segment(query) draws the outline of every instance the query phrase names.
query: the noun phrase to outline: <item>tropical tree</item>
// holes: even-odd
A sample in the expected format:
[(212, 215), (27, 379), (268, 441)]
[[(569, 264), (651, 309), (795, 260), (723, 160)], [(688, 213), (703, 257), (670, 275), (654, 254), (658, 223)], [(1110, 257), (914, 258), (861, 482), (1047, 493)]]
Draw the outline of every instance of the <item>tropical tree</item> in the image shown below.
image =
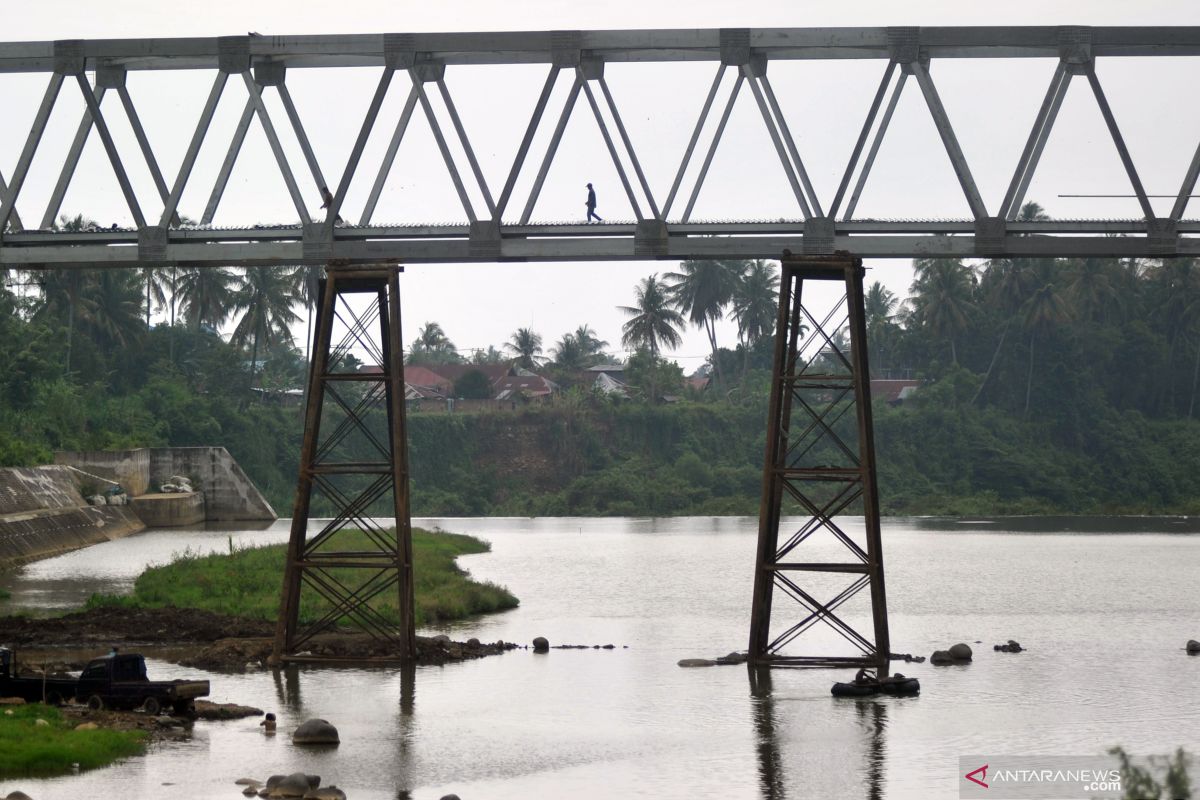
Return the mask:
[(471, 363), (479, 365), (488, 364), (499, 364), (504, 362), (503, 354), (492, 345), (490, 345), (485, 349), (475, 349), (471, 358)]
[(869, 363), (873, 371), (882, 369), (889, 342), (896, 328), (893, 317), (899, 305), (899, 301), (893, 293), (877, 281), (870, 286), (864, 298), (865, 323), (869, 357)]
[(236, 276), (224, 267), (209, 268), (186, 268), (180, 271), (178, 286), (182, 315), (186, 323), (193, 331), (198, 331), (204, 324), (217, 330), (230, 316), (235, 290)]
[(261, 266), (247, 268), (234, 295), (233, 305), (234, 315), (240, 315), (231, 338), (232, 343), (240, 347), (251, 346), (251, 383), (254, 378), (260, 346), (269, 350), (272, 346), (290, 343), (290, 327), (300, 320), (291, 308), (299, 292), (299, 276), (294, 268)]
[(635, 306), (618, 306), (630, 319), (624, 324), (622, 331), (622, 345), (632, 349), (646, 348), (653, 357), (657, 357), (661, 344), (673, 350), (678, 347), (682, 341), (678, 328), (686, 324), (683, 316), (673, 308), (668, 288), (659, 280), (656, 273), (641, 280), (635, 290)]
[(505, 349), (517, 356), (517, 364), (526, 370), (534, 370), (542, 352), (542, 337), (531, 329), (522, 327), (515, 331), (505, 345)]
[(324, 268), (320, 265), (304, 265), (299, 267), (301, 298), (306, 309), (307, 322), (306, 326), (305, 357), (306, 361), (311, 358), (312, 327), (315, 307), (319, 299), (320, 282)]
[[(67, 337), (65, 347), (65, 372), (70, 373), (73, 337), (77, 312), (83, 300), (84, 288), (91, 278), (90, 270), (55, 269), (46, 271), (43, 281), (44, 307), (46, 312), (53, 313), (54, 309), (65, 310), (67, 318)], [(64, 214), (52, 226), (53, 230), (74, 232), (94, 230), (98, 223), (79, 214), (73, 217)]]
[(957, 259), (915, 259), (914, 264), (916, 278), (911, 287), (911, 301), (914, 319), (936, 337), (948, 340), (952, 363), (958, 364), (956, 341), (968, 329), (974, 306), (972, 299), (975, 287), (975, 279), (973, 273)]
[(1035, 346), (1037, 335), (1046, 332), (1072, 318), (1071, 309), (1062, 293), (1053, 281), (1052, 266), (1035, 271), (1034, 277), (1037, 286), (1023, 307), (1022, 312), (1023, 329), (1029, 334), (1029, 363), (1024, 410), (1024, 414), (1028, 416), (1035, 363)]
[(574, 333), (574, 339), (579, 348), (582, 358), (586, 362), (584, 366), (591, 366), (605, 358), (603, 349), (610, 345), (607, 341), (599, 339), (594, 330), (586, 323), (579, 326)]
[(732, 306), (739, 329), (739, 337), (746, 346), (752, 347), (762, 338), (773, 333), (777, 321), (779, 276), (774, 264), (766, 260), (756, 259), (745, 262), (745, 268), (738, 277), (732, 296)]
[(453, 342), (449, 340), (439, 323), (432, 321), (427, 321), (418, 332), (418, 337), (411, 343), (407, 362), (411, 364), (429, 363), (436, 364), (460, 363), (461, 359)]
[(566, 333), (556, 344), (552, 346), (550, 352), (553, 358), (553, 365), (564, 371), (577, 371), (587, 368), (584, 353), (576, 335), (572, 333)]
[(156, 267), (139, 269), (141, 282), (145, 292), (145, 324), (148, 330), (151, 323), (151, 315), (154, 305), (162, 309), (167, 303), (167, 294), (169, 283), (166, 270)]
[(96, 343), (107, 349), (123, 348), (131, 345), (145, 333), (141, 318), (139, 277), (136, 270), (118, 269), (97, 270), (89, 276), (88, 289), (89, 298), (81, 312), (82, 321), (90, 331)]
[(741, 276), (746, 269), (744, 261), (704, 260), (686, 260), (679, 265), (679, 272), (665, 273), (664, 280), (670, 283), (671, 300), (695, 327), (704, 329), (711, 347), (712, 359), (718, 382), (724, 384), (720, 368), (715, 328), (717, 322), (723, 318), (725, 308), (730, 304)]

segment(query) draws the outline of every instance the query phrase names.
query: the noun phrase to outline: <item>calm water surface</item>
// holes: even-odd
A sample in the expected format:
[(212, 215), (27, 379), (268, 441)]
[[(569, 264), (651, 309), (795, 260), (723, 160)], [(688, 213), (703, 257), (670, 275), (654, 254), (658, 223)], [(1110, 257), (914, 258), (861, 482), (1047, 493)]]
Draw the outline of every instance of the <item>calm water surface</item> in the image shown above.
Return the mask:
[[(922, 681), (923, 696), (861, 702), (831, 699), (828, 686), (848, 672), (779, 670), (754, 693), (744, 667), (680, 669), (676, 661), (745, 649), (757, 521), (744, 518), (678, 519), (442, 519), (417, 522), (487, 538), (493, 552), (459, 560), (478, 578), (504, 583), (522, 599), (520, 609), (448, 629), (453, 636), (524, 642), (543, 634), (554, 643), (615, 644), (615, 651), (514, 652), (470, 663), (412, 670), (307, 668), (229, 676), (212, 673), (213, 699), (253, 704), (279, 715), (281, 736), (264, 738), (254, 720), (198, 724), (190, 740), (158, 744), (146, 756), (78, 776), (0, 783), (0, 795), (19, 787), (39, 800), (88, 796), (237, 798), (233, 780), (304, 769), (344, 788), (351, 798), (435, 799), (453, 790), (466, 800), (542, 797), (769, 798), (956, 798), (957, 757), (967, 753), (1098, 754), (1116, 743), (1138, 753), (1165, 753), (1180, 745), (1200, 751), (1200, 660), (1183, 654), (1185, 640), (1200, 637), (1200, 527), (1192, 520), (886, 521), (884, 531), (893, 651), (926, 655), (959, 640), (973, 644), (977, 659), (967, 667), (898, 666)], [(0, 586), (13, 594), (0, 610), (72, 608), (96, 590), (127, 591), (145, 564), (162, 562), (186, 548), (203, 551), (286, 540), (287, 523), (260, 530), (151, 531), (0, 574)], [(343, 744), (332, 752), (297, 750), (284, 733), (308, 717), (324, 717), (339, 726)], [(154, 659), (150, 673), (163, 679), (203, 674)], [(1019, 655), (993, 653), (990, 646), (1013, 637), (1030, 649)]]

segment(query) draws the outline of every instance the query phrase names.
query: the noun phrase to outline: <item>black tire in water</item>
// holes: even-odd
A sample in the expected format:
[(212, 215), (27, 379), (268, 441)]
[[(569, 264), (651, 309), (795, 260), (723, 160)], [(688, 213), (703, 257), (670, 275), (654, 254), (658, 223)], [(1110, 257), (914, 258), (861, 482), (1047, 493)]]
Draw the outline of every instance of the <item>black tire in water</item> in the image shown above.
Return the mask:
[(87, 701), (87, 707), (92, 710), (95, 711), (103, 710), (105, 706), (103, 699), (98, 695), (91, 695)]
[(159, 700), (154, 697), (149, 697), (144, 701), (143, 708), (145, 712), (153, 716), (157, 716), (161, 710), (161, 705)]

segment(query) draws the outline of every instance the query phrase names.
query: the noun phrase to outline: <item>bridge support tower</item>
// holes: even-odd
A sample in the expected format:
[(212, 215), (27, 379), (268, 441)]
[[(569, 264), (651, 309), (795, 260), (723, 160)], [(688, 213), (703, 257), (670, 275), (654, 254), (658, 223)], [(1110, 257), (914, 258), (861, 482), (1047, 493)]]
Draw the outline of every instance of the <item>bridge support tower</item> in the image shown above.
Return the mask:
[[(861, 259), (845, 256), (793, 256), (786, 251), (781, 263), (780, 296), (759, 522), (749, 653), (753, 665), (801, 667), (865, 667), (887, 676), (890, 657), (872, 421)], [(847, 515), (863, 514), (862, 531)]]
[[(320, 287), (299, 472), (274, 650), (277, 660), (318, 660), (322, 657), (297, 654), (316, 651), (314, 638), (341, 628), (354, 627), (376, 639), (381, 659), (408, 661), (415, 656), (415, 636), (411, 530), (405, 424), (405, 390), (400, 328), (399, 267), (328, 267)], [(309, 531), (309, 514), (329, 520), (316, 532)]]

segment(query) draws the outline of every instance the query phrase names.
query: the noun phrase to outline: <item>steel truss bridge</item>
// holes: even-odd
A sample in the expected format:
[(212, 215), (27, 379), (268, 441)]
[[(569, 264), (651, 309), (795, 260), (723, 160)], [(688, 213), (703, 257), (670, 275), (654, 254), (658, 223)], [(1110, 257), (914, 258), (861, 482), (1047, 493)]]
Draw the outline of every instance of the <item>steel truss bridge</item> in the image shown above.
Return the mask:
[[(845, 251), (860, 257), (967, 256), (1166, 256), (1200, 254), (1200, 221), (1183, 218), (1200, 169), (1200, 146), (1179, 181), (1178, 195), (1168, 216), (1156, 216), (1094, 67), (1099, 58), (1200, 56), (1200, 27), (985, 27), (579, 31), (281, 36), (0, 43), (0, 73), (45, 73), (45, 92), (19, 154), (0, 152), (0, 165), (16, 163), (0, 178), (0, 268), (313, 263), (564, 261), (778, 256), (784, 250), (812, 256)], [(1003, 198), (983, 198), (930, 72), (930, 62), (973, 58), (1058, 60)], [(1020, 221), (1016, 218), (1070, 84), (1093, 96), (1104, 124), (1097, 134), (1112, 139), (1142, 213), (1141, 219)], [(834, 196), (818, 197), (768, 72), (772, 61), (850, 59), (879, 61), (882, 74), (876, 92), (861, 97), (865, 118)], [(972, 214), (970, 219), (936, 221), (857, 219), (854, 213), (901, 94), (907, 88), (922, 98)], [(652, 187), (642, 167), (647, 153), (636, 148), (605, 76), (606, 63), (708, 62), (715, 73), (683, 153), (667, 156), (679, 165), (671, 185)], [(692, 213), (739, 93), (753, 97), (795, 201), (793, 218), (770, 221), (742, 219), (730, 208), (718, 222), (695, 219)], [(636, 219), (597, 225), (540, 223), (531, 217), (571, 115), (593, 116), (622, 185)], [(488, 133), (466, 130), (444, 77), (460, 65), (502, 66), (544, 64), (546, 80), (532, 108), (510, 108), (496, 124), (523, 124), (525, 131), (502, 185), (488, 185), (471, 141)], [(377, 85), (341, 171), (328, 183), (287, 85), (289, 71), (376, 68)], [(410, 120), (418, 113), (427, 119), (466, 220), (449, 225), (409, 219), (383, 226), (373, 218)], [(173, 175), (167, 175), (125, 85), (129, 71), (212, 72), (211, 88)], [(255, 120), (263, 129), (300, 224), (214, 229), (212, 221), (247, 133)], [(54, 233), (51, 228), (93, 128), (99, 136), (136, 228)], [(179, 205), (218, 106), (231, 82), (245, 87), (245, 110), (229, 139), (215, 143), (226, 151), (199, 226), (179, 226)], [(106, 117), (117, 111), (101, 101), (115, 92), (157, 191), (153, 198), (138, 197)], [(80, 92), (86, 107), (67, 153), (44, 152), (42, 137), (61, 94)], [(21, 199), (35, 157), (62, 164), (54, 191), (40, 218)], [(382, 164), (366, 165), (362, 153), (377, 126), (391, 136)], [(408, 95), (398, 120), (380, 118), (392, 82), (404, 84)], [(325, 219), (312, 219), (306, 204), (327, 184), (334, 197)], [(276, 125), (291, 127), (304, 163), (290, 163)], [(355, 180), (372, 182), (366, 203), (355, 209), (343, 204)], [(287, 120), (273, 120), (263, 96), (276, 91)], [(571, 86), (561, 109), (549, 102), (560, 80)], [(551, 131), (545, 152), (532, 150), (541, 129)], [(527, 195), (515, 192), (521, 174), (534, 176)], [(439, 95), (446, 111), (440, 120), (430, 99)], [(679, 120), (665, 117), (654, 124), (677, 125)], [(719, 91), (732, 74), (732, 91)]]

